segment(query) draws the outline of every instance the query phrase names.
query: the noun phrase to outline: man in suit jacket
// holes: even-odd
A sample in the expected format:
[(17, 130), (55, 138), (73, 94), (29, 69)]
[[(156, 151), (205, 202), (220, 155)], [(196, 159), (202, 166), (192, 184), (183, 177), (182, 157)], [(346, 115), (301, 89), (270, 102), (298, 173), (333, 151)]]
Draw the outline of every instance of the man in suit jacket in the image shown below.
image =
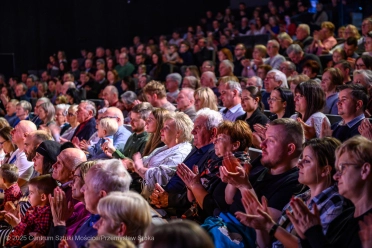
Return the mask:
[(91, 101), (87, 100), (81, 102), (78, 107), (77, 114), (77, 119), (80, 124), (76, 129), (72, 137), (72, 141), (75, 145), (79, 144), (81, 140), (85, 140), (88, 141), (91, 136), (96, 132), (96, 127), (95, 129), (96, 123), (95, 117), (96, 115), (96, 109), (95, 104)]

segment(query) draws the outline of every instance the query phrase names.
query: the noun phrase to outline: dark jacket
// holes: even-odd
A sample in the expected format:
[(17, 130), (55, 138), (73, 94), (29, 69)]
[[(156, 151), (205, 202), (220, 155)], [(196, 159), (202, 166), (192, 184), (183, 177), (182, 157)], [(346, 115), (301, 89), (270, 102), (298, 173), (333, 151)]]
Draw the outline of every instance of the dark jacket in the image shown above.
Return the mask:
[(88, 141), (91, 136), (96, 132), (96, 127), (95, 129), (96, 123), (96, 121), (94, 117), (89, 120), (88, 121), (82, 129), (81, 126), (83, 124), (78, 125), (71, 139), (71, 141), (74, 137), (78, 137), (80, 141), (81, 140), (85, 140)]

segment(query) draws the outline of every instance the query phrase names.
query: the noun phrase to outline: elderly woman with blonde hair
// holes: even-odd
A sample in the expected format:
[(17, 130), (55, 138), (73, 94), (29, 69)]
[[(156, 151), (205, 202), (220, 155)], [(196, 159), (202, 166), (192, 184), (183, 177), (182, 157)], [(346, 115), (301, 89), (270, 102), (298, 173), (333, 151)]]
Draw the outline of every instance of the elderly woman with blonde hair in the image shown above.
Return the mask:
[(163, 185), (167, 184), (170, 179), (175, 173), (176, 167), (183, 162), (186, 157), (190, 152), (192, 148), (190, 143), (193, 137), (191, 133), (193, 129), (193, 123), (189, 117), (182, 112), (169, 113), (164, 118), (163, 128), (160, 130), (161, 136), (161, 140), (164, 142), (165, 146), (157, 148), (150, 154), (142, 158), (140, 153), (133, 154), (134, 169), (144, 180), (144, 184), (145, 186), (142, 192), (143, 196), (149, 196), (153, 190), (156, 183)]
[(207, 87), (201, 87), (194, 91), (195, 106), (195, 110), (198, 111), (203, 108), (208, 108), (212, 110), (218, 110), (217, 103), (217, 98), (211, 88)]

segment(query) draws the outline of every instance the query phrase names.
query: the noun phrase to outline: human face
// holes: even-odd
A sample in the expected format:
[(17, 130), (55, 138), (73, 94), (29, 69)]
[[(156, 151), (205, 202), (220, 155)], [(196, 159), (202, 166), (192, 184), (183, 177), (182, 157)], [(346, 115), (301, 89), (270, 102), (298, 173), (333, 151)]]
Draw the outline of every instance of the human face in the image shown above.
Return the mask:
[(233, 144), (229, 135), (225, 134), (218, 134), (216, 139), (214, 141), (215, 150), (215, 154), (219, 157), (221, 157), (225, 155), (225, 154), (233, 151)]
[(244, 56), (245, 50), (243, 46), (241, 45), (237, 45), (235, 48), (234, 53), (236, 57), (240, 57)]
[(192, 88), (192, 87), (189, 80), (186, 78), (184, 78), (182, 82), (182, 88)]
[(25, 139), (24, 140), (24, 151), (28, 161), (33, 161), (33, 159), (36, 155), (36, 148), (37, 148), (34, 144), (33, 135), (27, 135)]
[(45, 102), (39, 101), (38, 100), (34, 108), (34, 114), (39, 116), (39, 113), (40, 105), (44, 103)]
[(66, 116), (64, 115), (63, 114), (64, 111), (60, 109), (58, 109), (57, 111), (56, 109), (55, 117), (56, 115), (56, 120), (57, 124), (61, 126), (63, 124), (66, 122)]
[(34, 85), (34, 83), (31, 78), (27, 78), (26, 83), (27, 87), (30, 88)]
[(270, 112), (274, 114), (277, 114), (284, 113), (287, 103), (283, 101), (283, 100), (280, 95), (280, 92), (276, 90), (273, 90), (270, 95), (270, 100), (268, 100)]
[(62, 184), (67, 182), (71, 180), (72, 175), (72, 171), (67, 167), (66, 166), (64, 160), (65, 156), (63, 152), (61, 152), (57, 157), (57, 161), (54, 165), (53, 163), (53, 170), (52, 177), (56, 180), (60, 181)]
[(46, 112), (43, 108), (39, 108), (39, 112), (38, 110), (39, 114), (39, 118), (42, 120), (45, 120), (46, 116), (47, 118), (47, 113)]
[(320, 84), (320, 85), (324, 92), (330, 92), (334, 90), (335, 89), (335, 85), (332, 82), (332, 77), (330, 73), (329, 72), (325, 72), (325, 74), (324, 72), (322, 76), (322, 80)]
[(16, 96), (19, 97), (25, 94), (24, 90), (23, 89), (22, 85), (17, 85), (15, 91)]
[(11, 131), (12, 141), (17, 144), (17, 143), (25, 141), (24, 140), (24, 133), (19, 124)]
[(72, 189), (72, 197), (77, 200), (82, 201), (84, 201), (84, 195), (81, 191), (82, 186), (84, 185), (84, 181), (81, 175), (80, 167), (74, 171), (74, 172), (71, 184), (70, 185)]
[(348, 57), (354, 56), (353, 55), (357, 47), (353, 45), (348, 45), (345, 41), (344, 46), (344, 50), (346, 54), (347, 58)]
[(90, 117), (91, 119), (91, 115), (90, 111), (87, 110), (86, 107), (87, 104), (85, 103), (80, 103), (78, 107), (77, 114), (77, 118), (78, 122), (83, 123), (81, 122), (87, 121)]
[(132, 131), (136, 133), (142, 133), (144, 131), (146, 123), (141, 117), (141, 114), (131, 111), (130, 114), (130, 124), (132, 128)]
[(55, 92), (56, 86), (55, 82), (53, 81), (49, 81), (48, 84), (48, 90), (53, 93)]
[(156, 64), (154, 65), (158, 64), (159, 59), (157, 55), (155, 54), (153, 54), (152, 57), (153, 64)]
[(157, 122), (153, 114), (151, 112), (147, 120), (146, 121), (145, 131), (149, 133), (155, 133), (157, 126)]
[(151, 104), (151, 105), (156, 106), (157, 104), (155, 97), (156, 94), (150, 95), (152, 94), (145, 93), (146, 100)]
[(177, 131), (175, 122), (173, 120), (169, 119), (165, 121), (163, 127), (160, 131), (161, 135), (161, 141), (163, 141), (165, 145), (170, 146), (175, 144), (175, 140), (177, 135)]
[(8, 94), (8, 91), (6, 87), (2, 87), (1, 90), (1, 94), (6, 96), (10, 96)]
[(368, 20), (364, 20), (362, 23), (362, 34), (363, 36), (368, 35), (366, 34), (370, 31), (372, 31), (372, 22), (371, 24)]
[(332, 56), (332, 58), (335, 64), (336, 63), (338, 63), (341, 59), (342, 61), (342, 57), (341, 54), (339, 52), (334, 52)]
[(260, 49), (254, 48), (254, 51), (253, 49), (252, 55), (253, 59), (257, 59), (262, 58), (262, 55), (259, 50)]
[(177, 97), (176, 102), (177, 100), (177, 108), (182, 111), (190, 107), (192, 104), (191, 100), (189, 99), (186, 93), (182, 90), (181, 90)]
[(302, 55), (301, 53), (297, 54), (295, 52), (291, 52), (293, 53), (288, 54), (288, 56), (290, 59), (294, 64), (298, 64), (301, 60), (302, 59)]
[(358, 165), (355, 161), (352, 154), (345, 152), (336, 158), (336, 167), (337, 171), (334, 178), (337, 182), (339, 193), (346, 198), (352, 199), (355, 194), (355, 191), (358, 190), (358, 186), (361, 180), (361, 174), (360, 169), (361, 165)]
[(295, 110), (301, 114), (303, 117), (305, 113), (307, 108), (307, 102), (304, 96), (298, 93), (295, 93), (294, 99), (295, 103)]
[(224, 107), (229, 108), (233, 107), (234, 105), (234, 97), (236, 94), (233, 90), (229, 89), (229, 88), (228, 84), (224, 83), (219, 86), (219, 90), (221, 95), (220, 97)]
[(202, 107), (202, 102), (199, 96), (198, 95), (194, 95), (195, 103), (194, 102), (195, 110), (197, 111), (201, 109)]
[(254, 86), (258, 87), (257, 83), (257, 79), (253, 77), (249, 78), (248, 77), (247, 82), (245, 86), (247, 87), (250, 86)]
[(258, 105), (257, 106), (257, 101), (252, 97), (250, 92), (247, 90), (243, 90), (241, 96), (242, 100), (241, 104), (244, 111), (248, 113), (251, 113), (256, 110)]
[(368, 52), (372, 52), (372, 38), (370, 37), (366, 37), (365, 40), (365, 51)]
[(266, 75), (266, 71), (264, 69), (260, 68), (257, 70), (257, 76), (259, 77), (263, 80), (265, 80)]
[(113, 97), (111, 93), (110, 94), (110, 89), (106, 87), (103, 91), (102, 94), (102, 99), (104, 100), (108, 100), (106, 101), (111, 102)]
[(228, 58), (226, 56), (222, 51), (219, 51), (218, 54), (218, 58), (220, 62)]
[(356, 70), (366, 70), (367, 68), (365, 64), (361, 58), (360, 58), (356, 60), (355, 67)]
[(274, 168), (281, 163), (282, 163), (286, 156), (287, 149), (287, 145), (282, 141), (284, 137), (285, 130), (280, 124), (275, 126), (269, 126), (266, 131), (265, 138), (261, 144), (262, 153), (261, 164), (268, 168)]
[(211, 130), (208, 130), (206, 125), (207, 121), (207, 118), (204, 116), (200, 116), (196, 118), (194, 122), (194, 127), (192, 131), (192, 133), (194, 137), (193, 143), (195, 147), (199, 149), (207, 145), (211, 142), (212, 138), (212, 134)]
[(298, 161), (297, 166), (299, 169), (299, 176), (298, 180), (300, 183), (308, 186), (313, 185), (319, 184), (319, 180), (322, 176), (321, 175), (323, 172), (322, 168), (319, 165), (316, 158), (316, 155), (312, 149), (309, 146), (304, 148), (302, 155), (300, 160)]
[(354, 116), (357, 110), (357, 108), (356, 101), (352, 98), (351, 91), (352, 93), (351, 89), (345, 89), (339, 92), (339, 101), (337, 102), (338, 110), (338, 114), (344, 119), (345, 119), (351, 116)]
[(40, 154), (37, 151), (36, 154), (32, 160), (34, 163), (34, 168), (41, 176), (43, 173), (43, 162), (44, 156)]
[(106, 136), (106, 132), (103, 127), (99, 124), (98, 123), (97, 130), (97, 136), (100, 138), (104, 138)]
[(171, 92), (176, 91), (178, 89), (178, 85), (177, 81), (169, 79), (168, 80), (167, 78), (166, 83), (165, 85), (167, 90)]
[(355, 74), (355, 76), (353, 78), (353, 83), (356, 84), (360, 84), (367, 88), (368, 89), (370, 88), (369, 83), (368, 85), (364, 78), (361, 74)]
[(275, 80), (275, 73), (273, 72), (267, 74), (265, 79), (264, 82), (266, 91), (269, 93), (276, 87), (280, 86), (280, 82)]
[(89, 170), (88, 171), (85, 177), (85, 184), (81, 187), (81, 191), (84, 195), (85, 206), (86, 208), (90, 213), (97, 214), (97, 206), (100, 199), (99, 189), (95, 189), (91, 179), (94, 176), (91, 174), (96, 173)]
[(284, 73), (287, 77), (287, 78), (291, 75), (293, 71), (289, 68), (288, 64), (284, 62), (284, 63), (281, 64), (279, 68), (280, 71)]
[(70, 110), (69, 108), (68, 113), (66, 117), (68, 123), (70, 124), (74, 124), (77, 120), (76, 114), (71, 108)]
[(99, 212), (100, 218), (93, 226), (96, 230), (97, 228), (97, 235), (112, 234), (117, 235), (118, 233), (118, 227), (116, 227), (114, 228), (115, 221), (107, 216), (107, 215), (101, 212)]
[(229, 67), (223, 63), (222, 62), (219, 66), (219, 69), (220, 77), (227, 76), (229, 76), (231, 72), (231, 71)]
[(269, 42), (267, 45), (267, 54), (271, 57), (275, 56), (278, 52), (278, 48), (276, 47), (275, 46), (272, 42)]
[(301, 40), (305, 39), (308, 35), (305, 30), (300, 27), (297, 27), (296, 31), (296, 35), (297, 39), (301, 41)]
[(314, 74), (311, 69), (312, 68), (306, 67), (304, 67), (303, 70), (302, 74), (306, 75), (310, 78), (314, 78)]
[(6, 111), (8, 116), (10, 116), (14, 114), (15, 112), (16, 114), (16, 104), (12, 103), (13, 102), (8, 102), (6, 106)]
[(32, 185), (29, 185), (29, 202), (30, 202), (32, 207), (34, 207), (39, 206), (43, 204), (42, 198), (46, 198), (46, 195), (44, 194), (40, 194), (36, 186)]
[(3, 139), (0, 135), (0, 149), (3, 149), (4, 153), (9, 154), (11, 152), (13, 151), (11, 150), (10, 149), (10, 144), (11, 142), (7, 140)]

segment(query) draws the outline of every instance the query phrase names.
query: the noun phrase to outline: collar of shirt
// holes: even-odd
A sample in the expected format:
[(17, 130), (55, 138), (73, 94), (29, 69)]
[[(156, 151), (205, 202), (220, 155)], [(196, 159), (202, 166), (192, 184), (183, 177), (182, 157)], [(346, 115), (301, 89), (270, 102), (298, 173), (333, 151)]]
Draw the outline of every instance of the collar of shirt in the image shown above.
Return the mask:
[(339, 125), (346, 125), (350, 128), (351, 128), (360, 121), (364, 119), (365, 119), (365, 117), (364, 113), (356, 117), (352, 120), (347, 123), (343, 123), (345, 122), (342, 120)]
[(231, 113), (235, 113), (237, 111), (241, 108), (241, 104), (238, 104), (233, 107), (227, 110), (229, 111), (226, 112), (230, 111)]

